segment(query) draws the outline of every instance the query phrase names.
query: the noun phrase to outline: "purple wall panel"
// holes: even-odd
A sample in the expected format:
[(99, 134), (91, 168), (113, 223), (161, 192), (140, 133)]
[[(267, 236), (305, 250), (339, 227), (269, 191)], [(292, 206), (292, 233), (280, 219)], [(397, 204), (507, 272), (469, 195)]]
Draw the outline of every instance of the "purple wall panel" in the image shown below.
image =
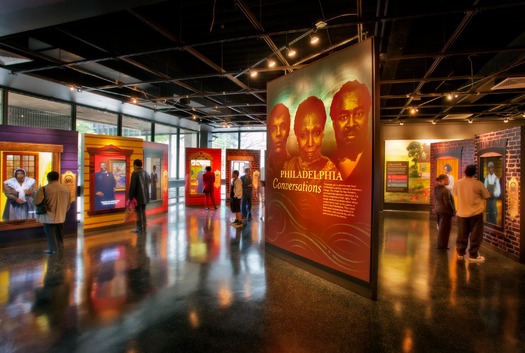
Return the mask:
[[(35, 128), (0, 125), (0, 141), (5, 142), (13, 142), (43, 144), (63, 145), (63, 152), (61, 156), (61, 169), (60, 173), (70, 171), (78, 176), (78, 133), (74, 131)], [(13, 230), (4, 230), (0, 222), (0, 246), (12, 242), (29, 240), (44, 237), (43, 229), (42, 227)], [(77, 232), (77, 203), (74, 202), (66, 217), (65, 229), (68, 234), (76, 236)]]

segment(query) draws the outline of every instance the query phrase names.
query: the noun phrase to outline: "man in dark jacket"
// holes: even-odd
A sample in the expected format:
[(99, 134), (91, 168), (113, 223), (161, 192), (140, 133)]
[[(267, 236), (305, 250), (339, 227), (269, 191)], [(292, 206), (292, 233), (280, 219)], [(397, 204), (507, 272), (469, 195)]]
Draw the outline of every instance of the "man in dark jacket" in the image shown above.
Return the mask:
[(135, 233), (146, 233), (146, 205), (149, 201), (149, 194), (148, 190), (150, 182), (150, 176), (142, 167), (142, 161), (139, 159), (135, 159), (133, 165), (134, 170), (131, 176), (128, 198), (129, 200), (136, 199), (137, 203), (136, 210), (137, 214), (136, 229), (131, 231)]
[(449, 178), (447, 174), (440, 174), (436, 180), (439, 183), (434, 187), (435, 203), (434, 211), (437, 217), (438, 227), (437, 249), (447, 250), (449, 248), (448, 244), (451, 230), (451, 218), (456, 214), (454, 199), (447, 187), (449, 183)]
[(242, 220), (244, 221), (248, 220), (252, 220), (252, 215), (251, 210), (252, 206), (253, 184), (252, 174), (250, 168), (246, 168), (244, 176), (240, 178), (242, 182), (242, 195), (241, 206)]

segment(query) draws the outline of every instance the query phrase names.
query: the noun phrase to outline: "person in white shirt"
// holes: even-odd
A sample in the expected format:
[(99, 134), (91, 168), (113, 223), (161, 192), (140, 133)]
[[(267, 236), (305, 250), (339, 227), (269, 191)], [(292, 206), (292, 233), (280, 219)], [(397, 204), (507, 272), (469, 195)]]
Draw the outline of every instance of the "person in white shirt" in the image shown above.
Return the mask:
[(484, 184), (490, 194), (490, 198), (487, 200), (486, 209), (486, 222), (494, 224), (498, 224), (497, 217), (497, 205), (496, 203), (501, 194), (501, 189), (499, 179), (494, 172), (494, 162), (489, 162), (487, 166), (489, 173), (484, 180)]
[(449, 184), (445, 187), (449, 190), (452, 191), (454, 183), (454, 177), (451, 172), (452, 170), (452, 168), (450, 164), (446, 164), (442, 167), (444, 168), (444, 173), (448, 176), (449, 182)]
[(6, 196), (7, 200), (3, 216), (3, 220), (9, 221), (16, 220), (22, 220), (35, 217), (34, 210), (34, 197), (37, 187), (35, 179), (27, 177), (25, 169), (19, 168), (14, 171), (14, 177), (4, 181), (4, 193)]
[(231, 210), (235, 215), (235, 221), (231, 225), (237, 228), (243, 227), (243, 223), (241, 217), (241, 201), (243, 192), (242, 183), (239, 177), (239, 171), (235, 169), (232, 173), (232, 177), (230, 189), (230, 206)]
[(467, 165), (464, 172), (465, 177), (459, 180), (454, 184), (453, 193), (457, 198), (457, 225), (458, 231), (456, 243), (457, 259), (463, 261), (468, 247), (469, 253), (469, 261), (473, 263), (481, 263), (485, 262), (485, 258), (479, 254), (479, 249), (483, 240), (484, 228), (483, 213), (485, 206), (483, 201), (490, 197), (490, 194), (482, 182), (474, 178), (477, 170), (476, 165)]

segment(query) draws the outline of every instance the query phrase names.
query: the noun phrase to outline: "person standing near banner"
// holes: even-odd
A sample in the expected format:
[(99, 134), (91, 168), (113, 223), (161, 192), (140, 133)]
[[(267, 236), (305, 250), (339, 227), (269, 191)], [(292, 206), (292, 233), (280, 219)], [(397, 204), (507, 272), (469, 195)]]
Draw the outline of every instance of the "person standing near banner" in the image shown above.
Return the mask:
[(63, 250), (64, 244), (64, 224), (67, 212), (71, 204), (71, 194), (70, 190), (59, 182), (59, 173), (55, 171), (51, 171), (47, 175), (48, 184), (38, 189), (35, 196), (35, 204), (39, 205), (44, 201), (47, 206), (47, 212), (44, 214), (36, 214), (37, 221), (43, 223), (48, 245), (48, 249), (44, 253), (51, 255)]
[(132, 230), (132, 232), (141, 234), (146, 232), (147, 221), (146, 220), (146, 206), (150, 199), (148, 189), (150, 182), (150, 175), (142, 168), (143, 162), (139, 159), (135, 159), (133, 165), (134, 170), (131, 175), (130, 185), (128, 197), (129, 200), (136, 199), (137, 203), (136, 210), (137, 214), (136, 229)]

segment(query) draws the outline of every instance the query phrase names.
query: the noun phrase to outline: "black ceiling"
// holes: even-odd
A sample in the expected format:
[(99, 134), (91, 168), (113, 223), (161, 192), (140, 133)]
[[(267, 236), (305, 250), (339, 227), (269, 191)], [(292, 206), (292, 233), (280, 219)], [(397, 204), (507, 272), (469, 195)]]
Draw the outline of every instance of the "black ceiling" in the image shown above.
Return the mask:
[[(181, 0), (177, 1), (149, 1), (150, 4), (71, 21), (67, 14), (57, 18), (54, 25), (3, 35), (0, 39), (0, 66), (15, 73), (23, 73), (128, 102), (135, 97), (139, 105), (219, 128), (227, 126), (240, 127), (264, 126), (266, 119), (266, 86), (268, 82), (358, 42), (359, 38), (375, 36), (379, 55), (380, 101), (380, 118), (382, 122), (421, 122), (467, 120), (481, 121), (525, 118), (525, 38), (525, 1), (496, 0), (464, 1), (379, 0), (373, 1), (314, 0)], [(29, 9), (43, 18), (47, 17), (46, 6), (62, 6), (67, 0), (34, 0), (42, 7)], [(30, 13), (27, 8), (0, 12), (3, 17)], [(297, 56), (291, 59), (287, 56), (287, 46), (297, 49)], [(309, 43), (313, 34), (320, 36), (320, 42), (314, 46)], [(267, 66), (269, 59), (278, 62), (274, 69)], [(257, 77), (250, 77), (250, 69), (259, 72)], [(409, 114), (412, 107), (417, 109), (416, 115)], [(446, 99), (449, 92), (454, 95), (452, 100)], [(493, 89), (498, 84), (505, 89)]]

